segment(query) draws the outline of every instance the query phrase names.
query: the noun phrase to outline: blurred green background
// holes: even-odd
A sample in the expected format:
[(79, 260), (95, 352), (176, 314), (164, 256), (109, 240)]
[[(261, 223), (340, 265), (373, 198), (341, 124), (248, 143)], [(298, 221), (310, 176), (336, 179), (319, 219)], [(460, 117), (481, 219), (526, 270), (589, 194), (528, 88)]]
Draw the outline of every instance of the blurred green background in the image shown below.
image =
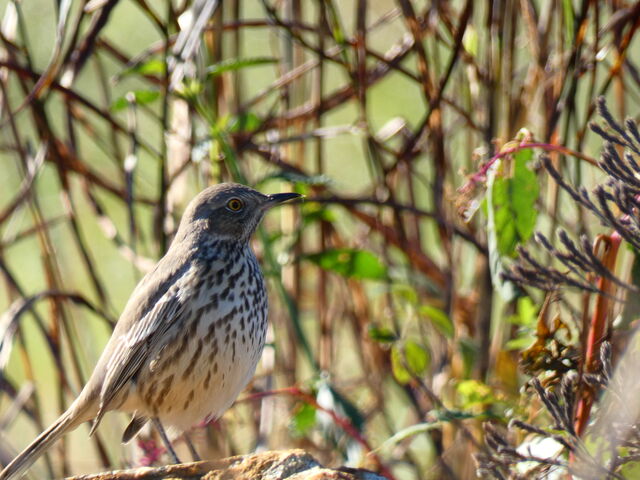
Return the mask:
[[(506, 270), (537, 228), (551, 237), (558, 226), (574, 234), (597, 233), (603, 228), (558, 188), (536, 161), (540, 151), (547, 151), (568, 182), (589, 187), (604, 178), (602, 170), (570, 152), (597, 159), (602, 140), (589, 131), (598, 95), (604, 95), (615, 118), (638, 117), (638, 3), (573, 1), (354, 1), (256, 0), (148, 2), (144, 0), (77, 1), (1, 1), (0, 70), (0, 312), (0, 461), (8, 460), (65, 409), (89, 375), (131, 290), (167, 248), (183, 208), (201, 188), (222, 181), (241, 181), (268, 193), (294, 188), (307, 196), (305, 204), (269, 214), (255, 244), (270, 287), (270, 339), (254, 382), (220, 421), (193, 432), (201, 456), (211, 458), (263, 449), (303, 447), (327, 464), (387, 468), (397, 479), (476, 478), (473, 455), (484, 450), (483, 421), (505, 426), (512, 417), (547, 422), (526, 383), (534, 375), (548, 375), (549, 367), (522, 368), (522, 355), (536, 338), (536, 323), (545, 295), (537, 289), (506, 292), (490, 257)], [(139, 444), (123, 446), (118, 442), (127, 419), (113, 412), (90, 441), (83, 425), (36, 467), (37, 476), (92, 472), (148, 461)], [(524, 140), (534, 146), (505, 159), (496, 179), (519, 179), (526, 188), (513, 190), (501, 218), (513, 231), (492, 224), (494, 204), (484, 201), (487, 176), (469, 179), (493, 155)], [(580, 353), (580, 296), (570, 293), (567, 302), (557, 307), (574, 335), (562, 344)], [(337, 426), (325, 410), (345, 418), (358, 434)], [(630, 265), (635, 255), (625, 249), (618, 264)], [(623, 266), (616, 273), (626, 278), (631, 270)]]

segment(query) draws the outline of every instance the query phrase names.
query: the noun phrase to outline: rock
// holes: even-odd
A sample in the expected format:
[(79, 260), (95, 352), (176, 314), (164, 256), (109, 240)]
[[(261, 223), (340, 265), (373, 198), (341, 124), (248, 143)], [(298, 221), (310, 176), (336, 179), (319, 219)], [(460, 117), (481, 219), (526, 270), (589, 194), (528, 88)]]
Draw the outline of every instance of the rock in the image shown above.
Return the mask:
[(70, 480), (159, 480), (182, 479), (221, 480), (384, 480), (384, 477), (370, 471), (343, 467), (338, 469), (333, 469), (322, 467), (314, 457), (302, 450), (295, 449), (284, 451), (270, 451), (261, 453), (231, 457), (213, 461), (204, 461), (159, 467), (146, 467), (70, 477)]

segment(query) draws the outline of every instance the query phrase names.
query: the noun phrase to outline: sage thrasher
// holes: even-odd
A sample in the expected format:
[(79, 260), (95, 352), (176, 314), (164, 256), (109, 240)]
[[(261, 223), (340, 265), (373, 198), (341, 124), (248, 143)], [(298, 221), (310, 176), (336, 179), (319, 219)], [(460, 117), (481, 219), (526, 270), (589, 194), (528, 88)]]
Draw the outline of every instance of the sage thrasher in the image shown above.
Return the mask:
[[(42, 433), (0, 473), (0, 480), (7, 480), (21, 474), (61, 436), (86, 421), (93, 420), (92, 434), (107, 411), (116, 410), (133, 413), (132, 419), (123, 435), (123, 443), (132, 439), (150, 418), (158, 428), (164, 441), (168, 441), (161, 424), (182, 432), (206, 418), (217, 418), (228, 409), (253, 375), (264, 345), (267, 325), (267, 298), (262, 273), (249, 241), (266, 211), (276, 205), (301, 196), (294, 193), (264, 195), (246, 186), (226, 183), (207, 188), (194, 198), (187, 207), (168, 252), (135, 288), (88, 382), (70, 407), (46, 430)], [(166, 442), (176, 461), (175, 453)]]

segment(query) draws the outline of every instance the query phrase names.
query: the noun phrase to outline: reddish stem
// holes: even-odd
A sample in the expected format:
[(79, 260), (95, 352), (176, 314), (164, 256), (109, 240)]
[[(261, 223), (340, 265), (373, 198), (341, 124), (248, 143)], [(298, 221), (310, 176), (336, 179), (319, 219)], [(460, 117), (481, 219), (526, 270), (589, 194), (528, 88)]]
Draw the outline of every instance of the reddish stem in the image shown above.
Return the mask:
[(579, 158), (597, 167), (599, 163), (594, 159), (580, 152), (571, 149), (564, 146), (546, 143), (530, 142), (525, 141), (513, 147), (504, 149), (495, 155), (479, 168), (480, 169), (470, 177), (466, 184), (459, 188), (459, 192), (466, 192), (472, 190), (475, 184), (482, 182), (486, 179), (486, 174), (491, 167), (497, 160), (522, 150), (530, 148), (539, 148), (546, 151), (552, 151)]
[[(598, 289), (604, 293), (597, 296), (596, 303), (590, 324), (585, 347), (585, 352), (582, 362), (582, 373), (596, 373), (600, 367), (600, 349), (608, 329), (609, 309), (615, 286), (608, 278), (600, 277), (597, 282)], [(575, 423), (575, 430), (579, 436), (583, 434), (587, 425), (596, 392), (591, 389), (582, 389), (576, 412)], [(602, 262), (605, 268), (610, 271), (614, 270), (618, 252), (622, 239), (618, 232), (615, 231), (608, 236), (603, 235), (598, 237), (593, 250), (597, 249), (598, 241), (602, 241), (606, 249), (602, 257)]]

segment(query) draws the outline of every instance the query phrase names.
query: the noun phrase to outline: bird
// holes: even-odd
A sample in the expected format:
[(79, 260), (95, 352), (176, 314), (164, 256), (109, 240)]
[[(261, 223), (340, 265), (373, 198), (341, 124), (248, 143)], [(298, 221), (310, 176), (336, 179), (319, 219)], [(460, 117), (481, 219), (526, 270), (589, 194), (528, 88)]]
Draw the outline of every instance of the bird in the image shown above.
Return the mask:
[(300, 197), (297, 193), (263, 194), (247, 186), (235, 183), (222, 183), (205, 188), (187, 205), (173, 240), (166, 253), (135, 287), (87, 383), (66, 411), (0, 472), (0, 480), (10, 480), (20, 476), (60, 437), (85, 422), (93, 420), (90, 435), (94, 433), (106, 412), (116, 410), (133, 414), (123, 434), (123, 443), (130, 441), (149, 420), (156, 426), (169, 451), (178, 462), (163, 426), (174, 432), (183, 432), (205, 419), (217, 419), (228, 409), (253, 376), (265, 343), (268, 306), (264, 277), (249, 241), (265, 213), (272, 207)]

